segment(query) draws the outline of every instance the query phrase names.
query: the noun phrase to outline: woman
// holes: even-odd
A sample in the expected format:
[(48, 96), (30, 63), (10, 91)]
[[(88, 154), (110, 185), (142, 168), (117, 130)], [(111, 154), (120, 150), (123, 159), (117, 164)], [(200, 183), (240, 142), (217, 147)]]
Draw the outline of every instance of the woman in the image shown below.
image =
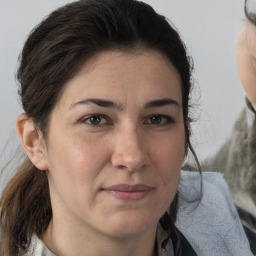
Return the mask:
[[(3, 192), (1, 200), (1, 254), (7, 255), (197, 255), (193, 247), (201, 244), (191, 238), (189, 242), (174, 224), (178, 207), (178, 189), (181, 167), (188, 150), (195, 155), (190, 143), (189, 101), (191, 86), (191, 63), (184, 46), (178, 34), (168, 23), (163, 16), (157, 15), (151, 7), (143, 3), (131, 0), (85, 0), (72, 3), (55, 11), (32, 32), (24, 46), (17, 76), (20, 83), (20, 94), (24, 112), (17, 120), (17, 130), (23, 147), (28, 157), (20, 167)], [(239, 238), (248, 256), (247, 242), (243, 233), (239, 233)], [(209, 234), (208, 244), (217, 242), (218, 233)], [(219, 246), (217, 244), (211, 251), (212, 255)]]

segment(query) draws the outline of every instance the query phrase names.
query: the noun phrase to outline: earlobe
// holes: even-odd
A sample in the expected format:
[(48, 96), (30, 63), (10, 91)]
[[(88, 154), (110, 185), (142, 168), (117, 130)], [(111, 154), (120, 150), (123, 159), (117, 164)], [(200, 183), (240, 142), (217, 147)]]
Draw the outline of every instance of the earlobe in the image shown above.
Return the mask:
[(25, 114), (21, 114), (18, 118), (16, 123), (17, 131), (19, 138), (24, 149), (27, 155), (30, 159), (33, 164), (40, 170), (44, 170), (48, 169), (47, 158), (47, 152), (45, 144), (42, 133), (41, 131), (36, 129), (33, 120), (30, 118)]

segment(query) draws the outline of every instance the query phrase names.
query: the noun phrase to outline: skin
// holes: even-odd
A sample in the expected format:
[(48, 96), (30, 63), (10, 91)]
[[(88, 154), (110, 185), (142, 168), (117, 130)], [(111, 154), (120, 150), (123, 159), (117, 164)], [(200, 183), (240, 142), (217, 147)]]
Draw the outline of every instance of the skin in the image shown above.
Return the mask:
[[(39, 130), (35, 131), (31, 120), (24, 114), (19, 117), (17, 124), (18, 132), (24, 148), (33, 163), (41, 170), (47, 170), (53, 211), (53, 217), (42, 239), (49, 249), (57, 255), (120, 255), (120, 251), (125, 255), (153, 255), (157, 224), (159, 220), (171, 203), (176, 193), (179, 181), (180, 171), (185, 155), (184, 123), (182, 109), (181, 81), (178, 73), (168, 59), (159, 53), (154, 51), (120, 52), (116, 51), (102, 53), (86, 62), (75, 76), (67, 83), (63, 92), (52, 113), (46, 142)], [(146, 184), (150, 189), (144, 193), (142, 198), (132, 199), (128, 196), (128, 200), (115, 197), (105, 189), (117, 184)], [(90, 100), (96, 98), (114, 103), (102, 105), (100, 101)]]
[(246, 93), (255, 110), (256, 108), (256, 26), (247, 21), (241, 32), (238, 40), (236, 53), (237, 67), (240, 78)]

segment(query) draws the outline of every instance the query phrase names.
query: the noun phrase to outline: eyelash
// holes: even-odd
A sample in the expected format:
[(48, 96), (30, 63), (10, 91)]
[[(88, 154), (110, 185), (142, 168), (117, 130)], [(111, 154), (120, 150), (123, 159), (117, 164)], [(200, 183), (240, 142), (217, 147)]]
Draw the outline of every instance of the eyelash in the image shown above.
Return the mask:
[[(112, 122), (111, 119), (104, 115), (100, 114), (91, 114), (79, 120), (79, 122), (85, 124), (96, 127), (100, 127), (104, 125), (111, 125), (113, 124), (113, 120)], [(144, 124), (155, 126), (163, 126), (171, 124), (175, 122), (175, 121), (172, 117), (165, 115), (159, 114), (155, 114), (147, 117), (143, 123)], [(96, 118), (98, 122), (97, 124), (94, 124), (90, 121), (93, 121), (92, 118)], [(154, 117), (156, 122), (160, 122), (158, 123), (152, 123)], [(100, 123), (103, 121), (104, 119), (104, 123)], [(149, 122), (147, 121), (151, 121), (151, 123)], [(160, 121), (159, 119), (160, 117)], [(164, 123), (163, 121), (164, 119)]]

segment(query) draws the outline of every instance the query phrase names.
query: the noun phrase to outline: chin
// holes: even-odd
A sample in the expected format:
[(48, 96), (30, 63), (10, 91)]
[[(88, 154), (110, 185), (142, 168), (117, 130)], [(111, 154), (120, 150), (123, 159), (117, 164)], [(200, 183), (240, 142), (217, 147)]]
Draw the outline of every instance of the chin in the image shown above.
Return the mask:
[(127, 213), (127, 214), (113, 218), (110, 219), (112, 220), (108, 220), (108, 224), (105, 227), (105, 228), (109, 234), (109, 235), (122, 238), (135, 237), (139, 236), (151, 229), (157, 226), (158, 220), (153, 217), (149, 216), (142, 216), (138, 214)]

